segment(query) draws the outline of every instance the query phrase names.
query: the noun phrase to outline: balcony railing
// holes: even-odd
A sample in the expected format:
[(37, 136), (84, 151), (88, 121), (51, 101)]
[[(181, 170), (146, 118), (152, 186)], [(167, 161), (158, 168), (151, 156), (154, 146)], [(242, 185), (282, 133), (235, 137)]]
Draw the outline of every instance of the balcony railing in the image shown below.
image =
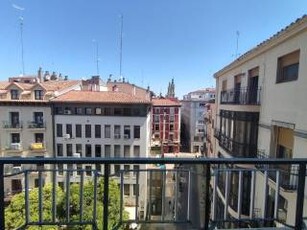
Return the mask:
[(15, 151), (19, 152), (17, 151), (22, 151), (22, 143), (20, 142), (18, 143), (10, 143), (10, 144), (6, 146), (6, 150), (11, 151)]
[(3, 128), (6, 129), (19, 129), (23, 128), (23, 122), (21, 121), (13, 123), (9, 121), (3, 121)]
[(45, 129), (46, 127), (46, 122), (39, 122), (33, 121), (29, 121), (28, 124), (28, 128), (31, 129)]
[(237, 89), (233, 89), (224, 91), (221, 92), (221, 104), (229, 104), (248, 105), (259, 105), (260, 103), (260, 95), (261, 89), (259, 88), (254, 89), (246, 88), (241, 88)]
[[(249, 226), (268, 227), (268, 223), (279, 221), (278, 208), (279, 188), (275, 195), (274, 216), (268, 216), (265, 210), (267, 204), (262, 202), (265, 207), (256, 207), (251, 203), (249, 216), (242, 215), (241, 204), (241, 197), (244, 187), (240, 179), (238, 183), (238, 196), (233, 202), (237, 203), (238, 210), (235, 216), (229, 217), (228, 208), (218, 215), (226, 217), (222, 219), (217, 219), (217, 187), (216, 174), (227, 173), (226, 179), (230, 180), (230, 173), (237, 173), (241, 179), (246, 170), (251, 173), (251, 184), (256, 181), (256, 175), (260, 169), (235, 169), (234, 165), (268, 165), (270, 171), (273, 166), (284, 165), (298, 165), (298, 182), (295, 210), (291, 210), (295, 217), (294, 229), (303, 229), (303, 216), (305, 183), (307, 159), (286, 159), (224, 158), (200, 158), (196, 160), (192, 158), (69, 158), (61, 158), (60, 163), (58, 158), (0, 158), (0, 229), (5, 229), (5, 200), (5, 180), (11, 176), (3, 174), (6, 165), (21, 165), (21, 170), (24, 165), (49, 165), (51, 169), (26, 169), (18, 172), (24, 174), (24, 185), (22, 189), (25, 204), (21, 205), (24, 221), (22, 228), (37, 226), (80, 226), (90, 225), (95, 229), (107, 230), (113, 225), (112, 229), (116, 229), (121, 225), (132, 223), (145, 224), (171, 224), (187, 224), (193, 221), (193, 216), (199, 213), (203, 223), (202, 229), (208, 229), (221, 223), (236, 223), (240, 227), (253, 223)], [(167, 169), (168, 167), (153, 169), (143, 169), (137, 170), (135, 181), (135, 218), (127, 220), (123, 216), (124, 203), (123, 197), (131, 191), (126, 189), (124, 178), (125, 171), (121, 170), (119, 179), (120, 189), (120, 205), (116, 208), (119, 219), (114, 223), (109, 222), (110, 207), (115, 204), (110, 203), (114, 194), (110, 194), (112, 175), (110, 171), (110, 165), (133, 165), (165, 165), (174, 164), (180, 166), (173, 169)], [(65, 178), (63, 203), (64, 207), (63, 219), (58, 217), (57, 200), (60, 196), (57, 186), (59, 170), (64, 172), (62, 177)], [(30, 182), (29, 172), (38, 171), (37, 199), (30, 199)], [(91, 170), (91, 178), (83, 175), (89, 170), (79, 170), (73, 166), (83, 165), (104, 165), (103, 175), (97, 170)], [(90, 190), (84, 188), (86, 178), (92, 181), (93, 194), (90, 200), (83, 200)], [(52, 194), (46, 195), (43, 181), (45, 172), (49, 174), (51, 183), (49, 188)], [(140, 192), (139, 187), (143, 175), (148, 186), (144, 194)], [(36, 220), (32, 219), (30, 206), (33, 201), (37, 202), (35, 214)], [(54, 169), (59, 163), (66, 165), (72, 165), (72, 168), (62, 170)], [(147, 192), (149, 198), (142, 205), (138, 199)], [(269, 190), (263, 189), (263, 194), (256, 194), (268, 198)], [(71, 176), (74, 171), (80, 172), (77, 180)], [(78, 191), (78, 196), (71, 197), (71, 189)], [(249, 196), (255, 200), (254, 185)], [(258, 208), (262, 212), (255, 217), (254, 211)], [(91, 211), (91, 215), (85, 217), (85, 210)], [(42, 213), (46, 210), (50, 214), (48, 218)], [(263, 168), (264, 175), (266, 179), (269, 173)], [(51, 199), (50, 203), (45, 203), (46, 196)], [(103, 185), (98, 184), (100, 178), (103, 178)], [(224, 188), (230, 195), (229, 185)], [(212, 170), (210, 166), (223, 166)], [(94, 205), (90, 208), (86, 206), (88, 202)], [(168, 194), (168, 190), (173, 190), (174, 194)], [(144, 210), (143, 216), (137, 211)], [(277, 179), (277, 187), (281, 180)], [(155, 195), (161, 194), (160, 198)], [(229, 197), (225, 196), (226, 202)], [(100, 209), (102, 214), (98, 215)], [(193, 166), (198, 167), (192, 170)], [(195, 207), (199, 204), (199, 209)], [(157, 185), (159, 180), (161, 184)]]
[(241, 143), (234, 140), (221, 133), (221, 131), (217, 129), (215, 129), (215, 136), (219, 141), (219, 145), (226, 150), (234, 157), (256, 157), (257, 155), (257, 147), (255, 144)]

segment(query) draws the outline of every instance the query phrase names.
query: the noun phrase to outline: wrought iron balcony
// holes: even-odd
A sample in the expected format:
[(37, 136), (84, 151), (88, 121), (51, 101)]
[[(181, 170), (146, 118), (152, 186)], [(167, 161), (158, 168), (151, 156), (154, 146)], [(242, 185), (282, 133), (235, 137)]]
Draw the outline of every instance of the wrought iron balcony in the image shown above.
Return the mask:
[(223, 104), (229, 104), (248, 105), (260, 105), (260, 95), (261, 89), (259, 88), (252, 89), (248, 88), (237, 88), (239, 89), (233, 88), (235, 89), (232, 89), (224, 91), (221, 92), (221, 99), (220, 103)]
[(45, 122), (29, 121), (28, 124), (28, 128), (31, 129), (45, 129), (46, 127), (46, 122)]
[(249, 158), (258, 156), (257, 155), (257, 147), (255, 144), (243, 143), (238, 142), (231, 138), (221, 133), (220, 130), (216, 129), (215, 130), (215, 136), (219, 141), (219, 145), (226, 150), (234, 157), (249, 157)]
[[(172, 229), (197, 229), (258, 227), (277, 227), (276, 223), (285, 221), (285, 215), (280, 215), (280, 185), (282, 180), (278, 175), (276, 179), (275, 190), (273, 200), (267, 199), (270, 191), (269, 187), (273, 188), (269, 181), (269, 170), (279, 175), (279, 169), (272, 169), (273, 166), (286, 165), (298, 165), (298, 184), (294, 204), (288, 207), (288, 215), (291, 211), (295, 218), (294, 224), (285, 227), (303, 230), (303, 215), (306, 169), (307, 159), (295, 159), (217, 158), (179, 158), (61, 158), (60, 163), (58, 158), (0, 158), (0, 229), (12, 229), (5, 225), (6, 218), (11, 218), (5, 212), (8, 207), (5, 195), (7, 182), (12, 175), (4, 174), (7, 165), (20, 165), (20, 170), (14, 171), (14, 175), (18, 174), (24, 177), (21, 192), (24, 202), (20, 207), (22, 215), (18, 217), (24, 220), (19, 228), (25, 228), (31, 226), (60, 226), (64, 228), (90, 225), (94, 229), (116, 229), (120, 226), (135, 223), (146, 229), (156, 224), (166, 228), (172, 226)], [(250, 199), (247, 216), (242, 209), (243, 194), (246, 187), (242, 179), (245, 173), (251, 174), (251, 192), (247, 194)], [(255, 204), (255, 187), (256, 177), (263, 176), (265, 182), (263, 191), (258, 191), (257, 195), (265, 198), (259, 203)], [(123, 168), (115, 176), (109, 168), (114, 165), (137, 165), (144, 166), (135, 170)], [(131, 196), (134, 204), (133, 217), (126, 219), (125, 214), (125, 203), (131, 204), (124, 199)], [(239, 177), (236, 193), (230, 189), (233, 174)], [(237, 165), (269, 165), (263, 169), (249, 168), (236, 168)], [(133, 188), (129, 189), (127, 179), (124, 174), (128, 171), (133, 175)], [(33, 171), (37, 172), (36, 189), (31, 182), (31, 175)], [(120, 200), (117, 207), (113, 201), (118, 188), (120, 195)], [(103, 174), (99, 169), (93, 170), (88, 166), (103, 165)], [(27, 168), (23, 165), (45, 165), (45, 168)], [(61, 189), (56, 186), (62, 178), (64, 183)], [(57, 169), (59, 163), (70, 167)], [(149, 165), (156, 165), (165, 166), (148, 169)], [(272, 213), (268, 213), (269, 204), (273, 204)], [(50, 181), (49, 185), (44, 186), (46, 177)], [(223, 175), (224, 180), (218, 181), (218, 175)], [(229, 207), (237, 207), (232, 214)], [(220, 182), (224, 187), (223, 191), (219, 190)], [(226, 207), (222, 211), (218, 209), (221, 205)], [(89, 180), (92, 187), (88, 187), (87, 180)], [(255, 210), (260, 210), (259, 214), (255, 215)], [(86, 165), (82, 170), (79, 165)], [(120, 186), (113, 186), (116, 181)], [(35, 206), (35, 217), (32, 216), (33, 212)], [(109, 219), (115, 215), (116, 219)], [(218, 204), (222, 200), (223, 204)]]
[(23, 127), (23, 122), (21, 121), (17, 122), (3, 121), (3, 128), (6, 129), (22, 129)]

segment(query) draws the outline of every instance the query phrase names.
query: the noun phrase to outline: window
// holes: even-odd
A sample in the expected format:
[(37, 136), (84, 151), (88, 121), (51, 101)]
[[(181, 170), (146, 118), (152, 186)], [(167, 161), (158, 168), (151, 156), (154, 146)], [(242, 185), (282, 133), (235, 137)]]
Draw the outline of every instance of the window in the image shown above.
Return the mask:
[(55, 113), (58, 114), (63, 114), (63, 108), (61, 107), (56, 107), (55, 109)]
[(35, 142), (36, 143), (43, 143), (44, 141), (44, 134), (42, 133), (36, 133), (34, 134)]
[(114, 157), (115, 157), (119, 158), (120, 156), (120, 145), (114, 145)]
[(72, 156), (73, 151), (72, 150), (72, 144), (66, 144), (66, 156)]
[(125, 170), (124, 174), (127, 176), (129, 176), (130, 172), (129, 173), (130, 167), (130, 165), (124, 165), (124, 172)]
[(134, 138), (140, 138), (140, 126), (134, 126)]
[(134, 108), (133, 111), (133, 116), (140, 116), (141, 114), (141, 112), (139, 108)]
[(73, 176), (73, 164), (67, 164), (67, 170), (69, 171), (69, 175), (72, 176)]
[(104, 109), (104, 114), (107, 116), (111, 116), (112, 114), (112, 108), (107, 107), (105, 108)]
[(19, 113), (20, 112), (10, 112), (10, 120), (12, 128), (20, 128)]
[(76, 144), (76, 153), (79, 153), (81, 158), (82, 156), (82, 144)]
[(82, 165), (83, 164), (77, 164), (77, 175), (81, 175)]
[(101, 145), (95, 145), (95, 157), (101, 157)]
[(20, 134), (18, 133), (11, 133), (11, 143), (20, 143)]
[(75, 129), (76, 127), (76, 138), (81, 138), (82, 136), (82, 125), (80, 124), (76, 124)]
[(133, 165), (133, 174), (136, 175), (139, 171), (140, 168), (139, 165)]
[(95, 114), (98, 115), (102, 114), (102, 109), (98, 107), (95, 109)]
[(101, 138), (101, 125), (95, 125), (95, 138)]
[(111, 126), (109, 125), (105, 125), (104, 134), (105, 132), (105, 138), (111, 138)]
[(72, 125), (70, 124), (66, 124), (66, 134), (69, 134), (70, 138), (72, 137)]
[(118, 177), (119, 175), (120, 169), (120, 165), (114, 165), (114, 172)]
[(159, 122), (159, 115), (154, 115), (154, 122)]
[(138, 184), (133, 184), (133, 194), (134, 196), (138, 196), (139, 194), (139, 190), (138, 192), (139, 186)]
[(159, 124), (155, 124), (155, 131), (159, 131)]
[(175, 118), (175, 116), (174, 115), (170, 115), (169, 120), (170, 118), (170, 122), (174, 122)]
[(130, 146), (129, 145), (125, 145), (124, 148), (124, 157), (130, 157)]
[(111, 145), (105, 145), (104, 149), (105, 147), (105, 157), (110, 157), (111, 155)]
[(13, 89), (9, 92), (11, 92), (11, 99), (14, 100), (19, 99), (19, 91), (15, 89)]
[(82, 108), (78, 107), (76, 108), (75, 109), (75, 114), (82, 115), (83, 113)]
[(87, 124), (85, 126), (85, 137), (87, 138), (91, 138), (91, 125)]
[(63, 175), (63, 164), (59, 164), (57, 165), (58, 169), (58, 173), (59, 175)]
[(126, 116), (131, 116), (131, 109), (129, 108), (124, 108), (123, 111), (123, 115)]
[(174, 125), (172, 124), (170, 124), (170, 131), (174, 131)]
[(115, 139), (119, 139), (121, 137), (120, 133), (121, 135), (121, 131), (120, 127), (121, 129), (120, 125), (115, 125), (114, 128), (114, 137)]
[(122, 115), (122, 109), (120, 108), (114, 108), (114, 114), (115, 116), (119, 116)]
[(38, 128), (42, 127), (42, 126), (44, 122), (43, 116), (43, 112), (34, 112), (33, 114), (35, 125), (36, 123)]
[(134, 154), (133, 152), (134, 156), (135, 157), (140, 157), (140, 146), (136, 145), (134, 147)]
[(59, 157), (63, 156), (63, 144), (57, 144), (57, 156)]
[(92, 113), (92, 108), (85, 108), (85, 114), (87, 115), (91, 115)]
[(91, 144), (86, 144), (85, 147), (85, 156), (88, 157), (92, 157), (92, 148)]
[(91, 176), (92, 174), (92, 167), (90, 166), (85, 166), (86, 176)]
[(277, 78), (276, 83), (291, 81), (297, 80), (299, 71), (299, 61), (300, 51), (298, 50), (291, 53), (278, 58), (277, 74)]
[(34, 90), (35, 98), (35, 100), (43, 100), (43, 90)]
[(227, 90), (227, 80), (223, 80), (222, 83), (222, 92)]
[(124, 195), (129, 196), (130, 196), (130, 185), (128, 184), (124, 184)]
[(130, 126), (126, 125), (124, 127), (124, 139), (130, 139)]

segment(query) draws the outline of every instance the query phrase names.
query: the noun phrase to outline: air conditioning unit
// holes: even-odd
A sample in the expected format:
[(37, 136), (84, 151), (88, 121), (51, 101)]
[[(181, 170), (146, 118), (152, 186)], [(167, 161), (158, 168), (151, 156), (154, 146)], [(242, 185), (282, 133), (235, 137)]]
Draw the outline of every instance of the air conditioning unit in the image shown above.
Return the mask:
[(21, 143), (11, 143), (11, 149), (14, 150), (19, 150), (21, 145), (19, 144)]
[(120, 134), (114, 134), (114, 139), (120, 139)]
[(124, 134), (124, 139), (129, 139), (129, 135), (128, 134)]
[(22, 167), (20, 166), (14, 166), (16, 167), (12, 167), (12, 172), (13, 174), (18, 173), (22, 171)]
[(73, 153), (73, 157), (80, 158), (81, 154), (79, 153)]
[(71, 114), (71, 110), (64, 110), (64, 114)]
[(70, 139), (70, 137), (71, 139), (70, 134), (64, 134), (63, 137), (65, 139)]

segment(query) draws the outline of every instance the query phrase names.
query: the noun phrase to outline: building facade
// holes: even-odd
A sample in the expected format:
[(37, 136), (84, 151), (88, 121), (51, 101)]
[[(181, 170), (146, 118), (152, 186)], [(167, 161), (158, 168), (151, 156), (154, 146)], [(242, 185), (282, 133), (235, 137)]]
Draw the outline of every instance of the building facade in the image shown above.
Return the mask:
[(182, 150), (187, 152), (202, 153), (204, 149), (205, 127), (204, 117), (206, 110), (206, 106), (205, 108), (206, 103), (215, 98), (215, 89), (209, 88), (204, 89), (191, 92), (184, 96), (181, 102), (182, 106), (182, 112), (181, 110), (182, 118)]
[[(307, 120), (306, 116), (307, 106), (305, 99), (307, 95), (307, 67), (306, 63), (307, 55), (306, 45), (307, 41), (307, 16), (304, 16), (293, 23), (239, 58), (215, 74), (217, 86), (217, 97), (216, 104), (217, 108), (216, 129), (215, 135), (217, 139), (216, 152), (217, 156), (227, 158), (231, 157), (274, 158), (306, 158), (307, 140)], [(287, 167), (281, 166), (270, 168), (269, 172), (259, 166), (256, 174), (250, 171), (240, 174), (223, 174), (218, 182), (220, 204), (219, 208), (232, 218), (247, 216), (259, 215), (272, 220), (279, 226), (283, 224), (294, 225), (297, 190), (297, 166)], [(307, 208), (305, 204), (303, 213), (307, 213)]]
[(180, 115), (180, 107), (181, 107), (180, 103), (177, 99), (171, 98), (153, 98), (152, 101), (151, 136), (151, 153), (154, 155), (159, 155), (163, 156), (164, 153), (178, 153), (180, 150), (180, 132), (181, 128), (180, 121), (181, 120)]
[(215, 139), (215, 133), (216, 115), (216, 111), (215, 100), (211, 100), (204, 106), (206, 106), (205, 119), (205, 142), (204, 146), (205, 146), (204, 152), (206, 157), (216, 157), (215, 154), (215, 144), (216, 146)]

